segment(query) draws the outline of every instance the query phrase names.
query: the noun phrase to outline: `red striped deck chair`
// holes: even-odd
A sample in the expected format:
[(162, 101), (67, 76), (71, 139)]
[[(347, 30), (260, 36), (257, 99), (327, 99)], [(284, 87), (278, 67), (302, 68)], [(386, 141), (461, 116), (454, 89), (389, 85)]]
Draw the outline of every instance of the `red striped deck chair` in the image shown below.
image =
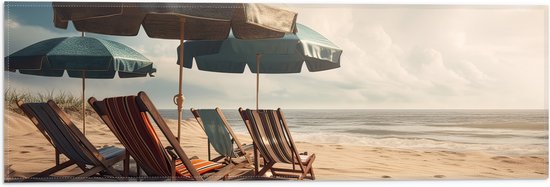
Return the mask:
[[(18, 100), (17, 104), (55, 149), (55, 166), (32, 176), (26, 179), (26, 181), (54, 181), (58, 178), (63, 179), (68, 179), (71, 181), (83, 180), (96, 174), (100, 174), (104, 177), (109, 177), (102, 174), (109, 174), (116, 179), (124, 179), (122, 175), (111, 167), (124, 159), (124, 177), (128, 175), (129, 158), (124, 149), (113, 146), (104, 147), (97, 150), (74, 124), (67, 115), (57, 106), (55, 102), (50, 100), (46, 103), (24, 103)], [(65, 177), (59, 177), (51, 176), (55, 173), (72, 165), (76, 165), (85, 172), (75, 176)], [(69, 160), (60, 164), (60, 155), (65, 155)]]
[[(146, 174), (149, 179), (191, 180), (216, 180), (223, 179), (232, 169), (234, 165), (230, 164), (227, 165), (199, 159), (190, 159), (180, 145), (178, 141), (146, 94), (140, 91), (136, 96), (127, 96), (107, 98), (101, 101), (97, 101), (93, 96), (88, 101), (94, 109), (124, 146), (131, 156)], [(151, 117), (169, 143), (168, 147), (163, 146), (148, 116)]]
[[(223, 161), (228, 162), (239, 163), (238, 165), (242, 167), (248, 166), (252, 163), (246, 151), (252, 149), (252, 145), (245, 145), (240, 142), (222, 111), (218, 108), (212, 109), (195, 109), (191, 108), (190, 110), (207, 135), (208, 145), (208, 159), (217, 162), (223, 159)], [(220, 155), (215, 158), (211, 159), (211, 146)], [(242, 160), (236, 161), (239, 157)]]
[[(280, 109), (274, 110), (252, 110), (239, 108), (239, 111), (253, 140), (254, 148), (255, 149), (254, 153), (259, 152), (264, 159), (265, 163), (261, 170), (259, 169), (257, 153), (255, 156), (256, 176), (263, 176), (268, 170), (271, 171), (273, 177), (294, 177), (300, 180), (306, 178), (314, 180), (315, 176), (313, 170), (312, 165), (315, 159), (315, 154), (307, 155), (307, 153), (299, 153), (295, 145), (284, 117)], [(279, 168), (274, 166), (277, 164), (288, 164), (292, 165), (292, 169), (288, 168)]]

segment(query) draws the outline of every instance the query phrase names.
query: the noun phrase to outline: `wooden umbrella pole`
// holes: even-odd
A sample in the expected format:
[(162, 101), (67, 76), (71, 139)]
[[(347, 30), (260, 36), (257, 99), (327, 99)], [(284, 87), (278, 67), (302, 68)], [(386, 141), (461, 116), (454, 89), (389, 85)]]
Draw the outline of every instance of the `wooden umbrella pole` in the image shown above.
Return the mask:
[(84, 136), (85, 134), (85, 126), (86, 122), (85, 111), (85, 85), (86, 71), (83, 71), (82, 74), (82, 119), (83, 125), (82, 129)]
[[(83, 125), (82, 129), (84, 136), (85, 134), (85, 126), (86, 122), (85, 117), (85, 83), (86, 71), (83, 71), (82, 74), (82, 119)], [(83, 37), (85, 36), (84, 32), (81, 32), (81, 37)]]
[(261, 58), (261, 54), (257, 53), (259, 54), (256, 54), (256, 110), (260, 109), (259, 108), (259, 73), (260, 73), (259, 71)]
[(185, 22), (184, 18), (180, 18), (180, 47), (179, 54), (180, 52), (179, 69), (179, 86), (178, 95), (176, 95), (176, 103), (178, 111), (178, 133), (177, 140), (180, 141), (181, 127), (182, 114), (183, 104), (182, 83), (183, 85), (183, 51), (184, 45), (183, 47), (184, 39), (184, 24)]

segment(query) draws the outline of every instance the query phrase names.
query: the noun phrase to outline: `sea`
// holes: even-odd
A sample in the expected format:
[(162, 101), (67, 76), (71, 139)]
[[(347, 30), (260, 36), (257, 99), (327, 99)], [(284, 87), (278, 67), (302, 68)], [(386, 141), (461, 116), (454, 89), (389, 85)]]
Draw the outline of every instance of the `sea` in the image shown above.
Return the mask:
[[(420, 150), (471, 151), (502, 155), (535, 155), (548, 154), (548, 110), (402, 110), (355, 109), (343, 110), (339, 109), (333, 110), (316, 109), (316, 110), (287, 109), (282, 111), (295, 141), (323, 144), (353, 145), (411, 149)], [(233, 109), (229, 110), (222, 111), (230, 124), (237, 133), (249, 134), (237, 110)], [(173, 110), (160, 110), (161, 115), (168, 119), (177, 119), (177, 112)], [(192, 114), (187, 109), (184, 113), (184, 119), (193, 118)]]

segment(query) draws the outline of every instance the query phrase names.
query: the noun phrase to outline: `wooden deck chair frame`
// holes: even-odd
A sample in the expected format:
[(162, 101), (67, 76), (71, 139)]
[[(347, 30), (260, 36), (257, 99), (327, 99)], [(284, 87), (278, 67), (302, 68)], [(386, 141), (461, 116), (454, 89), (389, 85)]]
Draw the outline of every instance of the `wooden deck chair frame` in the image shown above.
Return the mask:
[[(251, 122), (251, 118), (247, 111), (273, 111), (271, 110), (244, 110), (241, 108), (239, 108), (239, 112), (253, 140), (254, 148), (254, 152), (255, 174), (258, 176), (263, 176), (268, 170), (271, 171), (273, 177), (280, 177), (278, 176), (298, 178), (296, 179), (301, 180), (306, 178), (310, 179), (315, 180), (315, 176), (312, 165), (316, 157), (314, 153), (308, 156), (305, 162), (302, 162), (300, 158), (300, 154), (297, 149), (290, 133), (288, 126), (280, 108), (276, 110), (277, 120), (282, 127), (283, 135), (286, 140), (289, 144), (289, 146), (292, 156), (292, 163), (286, 163), (288, 164), (292, 164), (292, 169), (282, 168), (278, 168), (274, 166), (277, 162), (267, 159), (273, 156), (268, 153), (260, 149), (260, 146), (266, 146), (264, 145), (260, 145), (260, 142), (254, 134), (252, 127), (253, 123)], [(262, 155), (265, 163), (261, 169), (259, 169), (258, 158), (258, 153)], [(292, 173), (290, 174), (282, 174), (284, 173)], [(296, 168), (297, 165), (300, 168)], [(298, 175), (293, 174), (297, 173)], [(310, 174), (310, 176), (306, 175)]]
[[(205, 179), (201, 176), (191, 162), (190, 158), (189, 158), (180, 145), (176, 137), (172, 132), (162, 117), (145, 92), (141, 91), (136, 95), (136, 101), (139, 107), (142, 112), (146, 112), (150, 115), (154, 122), (159, 128), (175, 152), (174, 154), (170, 153), (173, 159), (170, 167), (172, 167), (171, 172), (172, 170), (171, 176), (165, 176), (170, 180), (177, 180), (176, 173), (176, 169), (175, 165), (176, 159), (180, 159), (185, 166), (189, 172), (192, 180), (202, 181), (203, 180), (217, 180), (224, 179), (234, 168), (234, 164), (229, 164), (222, 168), (218, 170), (215, 174), (210, 176)], [(114, 126), (109, 117), (105, 112), (106, 110), (104, 101), (99, 101), (95, 98), (91, 97), (88, 101), (93, 108), (118, 138), (119, 136), (114, 129), (112, 130)], [(135, 158), (134, 154), (130, 149), (129, 151), (128, 151), (130, 155)]]
[[(237, 144), (237, 149), (233, 152), (238, 151), (239, 151), (246, 160), (246, 163), (243, 163), (237, 164), (243, 166), (241, 167), (245, 167), (249, 164), (253, 164), (245, 149), (243, 145), (237, 137), (222, 111), (217, 107), (216, 106), (215, 110), (221, 119), (224, 126), (226, 130), (227, 130), (231, 137), (232, 143)], [(232, 161), (232, 158), (220, 154), (218, 157), (211, 159), (211, 152), (210, 137), (207, 136), (208, 144), (208, 159), (212, 161), (218, 162), (219, 160), (224, 159), (231, 161)], [(204, 125), (201, 117), (197, 109), (191, 108), (190, 110), (201, 127), (204, 131)], [(236, 155), (239, 156), (241, 155)]]
[[(50, 178), (56, 178), (51, 175), (61, 170), (73, 165), (77, 165), (84, 173), (78, 175), (69, 177), (69, 181), (76, 181), (83, 180), (91, 176), (100, 172), (105, 171), (110, 174), (116, 179), (127, 179), (129, 168), (129, 156), (126, 152), (110, 159), (105, 159), (99, 152), (74, 124), (70, 119), (57, 105), (54, 101), (50, 100), (46, 103), (23, 103), (23, 101), (18, 101), (17, 105), (33, 123), (55, 149), (55, 166), (32, 176), (26, 179), (25, 181), (38, 181)], [(82, 148), (75, 151), (80, 151), (85, 154), (92, 162), (92, 168), (87, 168), (85, 163), (80, 163), (74, 160), (70, 159), (70, 156), (62, 152), (56, 145), (46, 130), (43, 123), (49, 123), (52, 121), (42, 120), (47, 117), (58, 122), (54, 125), (64, 125), (68, 130), (64, 136), (70, 138), (75, 138), (82, 145), (73, 145), (72, 147)], [(123, 175), (122, 175), (111, 167), (122, 160), (124, 161)], [(52, 109), (51, 111), (41, 110), (33, 107), (32, 104), (39, 104), (45, 106), (45, 104)], [(69, 160), (61, 163), (60, 155), (65, 154)]]

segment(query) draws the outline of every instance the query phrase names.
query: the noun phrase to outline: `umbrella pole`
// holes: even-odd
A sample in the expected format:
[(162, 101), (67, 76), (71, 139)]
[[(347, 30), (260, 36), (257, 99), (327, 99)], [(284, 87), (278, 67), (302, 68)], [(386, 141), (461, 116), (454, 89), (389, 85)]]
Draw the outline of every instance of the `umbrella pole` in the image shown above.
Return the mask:
[(81, 125), (83, 125), (82, 129), (84, 136), (85, 134), (85, 126), (86, 122), (85, 117), (85, 83), (86, 71), (83, 71), (82, 74), (82, 120), (83, 124)]
[[(86, 122), (85, 117), (85, 83), (86, 71), (83, 71), (82, 74), (82, 119), (83, 125), (82, 129), (84, 136), (85, 134), (85, 126)], [(83, 37), (85, 36), (84, 32), (81, 32), (81, 37)]]
[(185, 20), (182, 18), (180, 18), (180, 46), (181, 46), (179, 51), (180, 55), (179, 70), (179, 86), (178, 95), (176, 95), (176, 103), (178, 111), (178, 131), (177, 140), (180, 141), (181, 127), (182, 114), (183, 96), (182, 92), (183, 76), (183, 51), (184, 45), (183, 47), (184, 37), (184, 26)]
[(261, 57), (261, 54), (256, 54), (256, 110), (260, 109), (259, 108), (259, 103), (258, 105), (259, 101), (259, 69)]

